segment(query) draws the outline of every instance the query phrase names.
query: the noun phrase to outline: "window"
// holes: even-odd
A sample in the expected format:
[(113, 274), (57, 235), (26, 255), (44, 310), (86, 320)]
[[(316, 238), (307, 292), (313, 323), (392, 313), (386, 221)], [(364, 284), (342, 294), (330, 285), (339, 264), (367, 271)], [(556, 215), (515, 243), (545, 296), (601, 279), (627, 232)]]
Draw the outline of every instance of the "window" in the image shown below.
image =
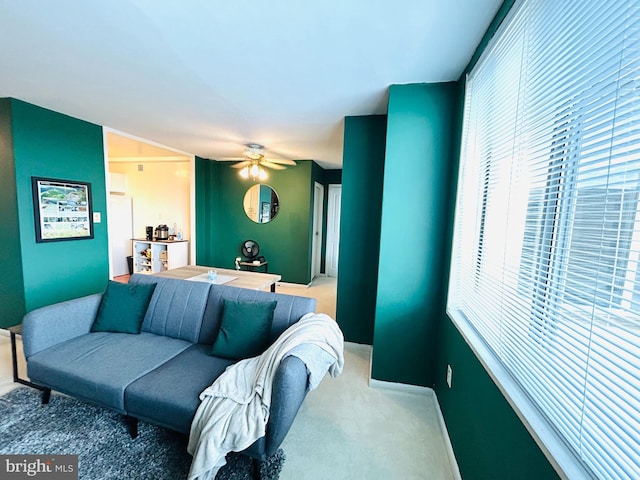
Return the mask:
[[(504, 377), (492, 372), (504, 391), (524, 418), (534, 409), (546, 426), (530, 418), (525, 421), (548, 452), (555, 450), (546, 444), (550, 433), (588, 473), (598, 478), (633, 478), (640, 469), (640, 132), (640, 0), (580, 1), (518, 0), (467, 80), (461, 159), (448, 306), (448, 312), (469, 341), (487, 365), (497, 365)], [(562, 459), (553, 461), (567, 473)]]

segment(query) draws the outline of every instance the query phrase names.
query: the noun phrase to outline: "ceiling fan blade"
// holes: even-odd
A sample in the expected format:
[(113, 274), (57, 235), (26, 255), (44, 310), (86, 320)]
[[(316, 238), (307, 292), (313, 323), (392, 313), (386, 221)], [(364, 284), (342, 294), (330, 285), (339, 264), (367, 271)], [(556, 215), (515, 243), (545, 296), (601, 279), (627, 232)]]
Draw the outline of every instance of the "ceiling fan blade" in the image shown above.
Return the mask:
[(242, 168), (246, 166), (251, 165), (252, 162), (250, 161), (244, 161), (231, 165), (231, 168)]
[(286, 169), (286, 167), (275, 163), (270, 162), (272, 161), (266, 161), (264, 160), (260, 162), (260, 165), (276, 170), (282, 170)]
[(294, 160), (284, 159), (278, 159), (270, 158), (266, 161), (268, 161), (272, 163), (282, 164), (285, 165), (296, 166), (297, 164)]

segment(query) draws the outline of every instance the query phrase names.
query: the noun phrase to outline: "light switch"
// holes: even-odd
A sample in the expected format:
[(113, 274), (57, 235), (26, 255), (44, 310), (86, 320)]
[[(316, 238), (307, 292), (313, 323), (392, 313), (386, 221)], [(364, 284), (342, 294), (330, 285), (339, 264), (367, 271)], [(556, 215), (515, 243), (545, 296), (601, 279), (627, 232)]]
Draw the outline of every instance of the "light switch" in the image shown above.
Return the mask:
[(101, 223), (101, 213), (99, 212), (93, 212), (93, 222), (96, 223)]

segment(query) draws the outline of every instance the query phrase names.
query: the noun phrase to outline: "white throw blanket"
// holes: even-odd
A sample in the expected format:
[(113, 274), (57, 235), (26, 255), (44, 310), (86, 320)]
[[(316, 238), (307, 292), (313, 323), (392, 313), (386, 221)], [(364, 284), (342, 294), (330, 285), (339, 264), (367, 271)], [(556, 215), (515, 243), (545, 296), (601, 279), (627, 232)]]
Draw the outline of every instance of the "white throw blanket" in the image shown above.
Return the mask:
[(287, 329), (262, 355), (244, 360), (228, 367), (222, 375), (200, 395), (201, 403), (192, 422), (188, 447), (188, 451), (193, 457), (188, 480), (213, 480), (218, 471), (226, 462), (225, 457), (228, 452), (245, 450), (258, 439), (265, 435), (269, 414), (273, 378), (281, 360), (290, 354), (299, 357), (307, 366), (312, 380), (309, 385), (310, 390), (316, 387), (326, 372), (327, 362), (301, 358), (313, 354), (314, 348), (302, 348), (303, 345), (315, 345), (331, 356), (332, 361), (328, 369), (333, 378), (342, 372), (344, 362), (343, 349), (343, 335), (336, 322), (327, 315), (309, 313)]

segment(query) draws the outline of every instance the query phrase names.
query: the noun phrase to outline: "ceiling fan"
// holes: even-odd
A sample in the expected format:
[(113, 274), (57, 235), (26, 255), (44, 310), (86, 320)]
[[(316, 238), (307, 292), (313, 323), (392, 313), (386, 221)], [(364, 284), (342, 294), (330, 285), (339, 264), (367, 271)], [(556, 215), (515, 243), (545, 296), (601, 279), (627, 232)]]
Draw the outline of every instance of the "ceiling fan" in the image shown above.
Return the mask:
[(268, 175), (263, 167), (278, 170), (282, 170), (288, 168), (285, 166), (295, 166), (297, 162), (287, 159), (265, 159), (265, 149), (263, 145), (252, 143), (245, 144), (244, 159), (230, 167), (240, 169), (239, 175), (243, 178), (250, 178), (254, 180), (258, 179), (262, 180), (266, 179)]

